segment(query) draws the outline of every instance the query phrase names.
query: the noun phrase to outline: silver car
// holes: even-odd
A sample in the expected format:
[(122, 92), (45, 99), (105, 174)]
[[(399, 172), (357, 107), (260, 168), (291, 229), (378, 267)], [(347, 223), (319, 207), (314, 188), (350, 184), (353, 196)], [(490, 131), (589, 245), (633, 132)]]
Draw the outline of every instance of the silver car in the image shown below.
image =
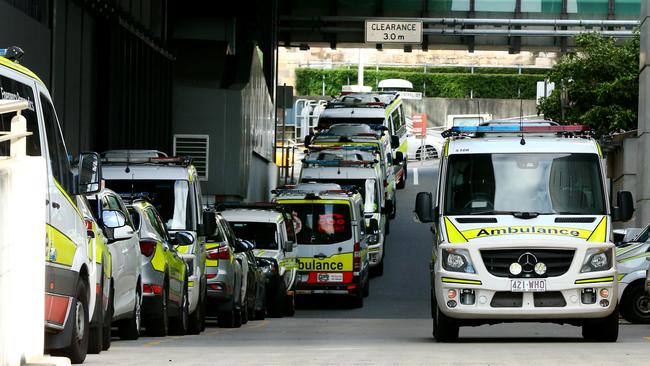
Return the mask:
[(226, 328), (240, 327), (242, 323), (242, 267), (235, 255), (236, 237), (229, 224), (219, 213), (212, 215), (216, 225), (213, 235), (206, 235), (206, 273), (207, 281), (208, 315), (217, 316), (218, 325)]
[(164, 336), (168, 333), (182, 335), (188, 331), (189, 315), (189, 308), (188, 281), (189, 273), (187, 265), (174, 246), (187, 246), (194, 242), (194, 238), (191, 233), (179, 231), (171, 238), (153, 204), (143, 200), (137, 200), (128, 207), (132, 220), (138, 232), (140, 243), (143, 294), (142, 311), (142, 320), (148, 334), (152, 336)]

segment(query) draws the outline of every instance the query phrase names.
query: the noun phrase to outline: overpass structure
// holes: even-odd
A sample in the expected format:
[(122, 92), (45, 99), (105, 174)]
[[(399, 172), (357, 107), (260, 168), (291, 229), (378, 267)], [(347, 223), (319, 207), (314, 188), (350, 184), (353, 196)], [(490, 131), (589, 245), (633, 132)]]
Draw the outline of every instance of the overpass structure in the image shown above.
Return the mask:
[[(198, 150), (195, 160), (201, 165), (204, 193), (234, 199), (263, 200), (276, 179), (274, 154), (278, 47), (351, 47), (421, 49), (447, 48), (474, 49), (501, 49), (516, 53), (522, 50), (570, 50), (573, 36), (583, 32), (596, 31), (619, 38), (630, 37), (639, 22), (639, 14), (647, 12), (644, 0), (253, 0), (225, 4), (221, 2), (150, 0), (0, 0), (0, 46), (18, 45), (27, 52), (21, 62), (39, 74), (52, 93), (70, 152), (74, 156), (80, 151), (137, 148), (159, 149), (168, 152)], [(415, 44), (364, 43), (364, 23), (366, 19), (415, 20), (422, 23), (422, 41)], [(642, 52), (641, 96), (645, 98), (644, 86), (648, 77)], [(639, 202), (650, 202), (650, 189), (644, 188)], [(648, 24), (644, 21), (641, 30), (645, 41)], [(638, 129), (643, 132), (647, 122), (643, 118)], [(647, 113), (642, 99), (640, 117)]]

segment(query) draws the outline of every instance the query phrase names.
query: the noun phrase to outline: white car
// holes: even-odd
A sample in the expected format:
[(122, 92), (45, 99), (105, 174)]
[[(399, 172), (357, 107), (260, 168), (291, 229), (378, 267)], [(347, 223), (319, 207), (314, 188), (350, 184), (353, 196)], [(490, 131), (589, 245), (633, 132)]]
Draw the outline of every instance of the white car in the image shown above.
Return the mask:
[(428, 128), (426, 137), (423, 139), (417, 137), (412, 129), (407, 132), (408, 146), (408, 158), (414, 160), (423, 160), (436, 159), (440, 157), (444, 144), (445, 139), (442, 136), (440, 131)]
[(617, 266), (619, 274), (619, 310), (621, 315), (628, 321), (632, 323), (650, 323), (650, 295), (646, 292), (647, 274), (650, 264), (650, 262), (646, 259), (650, 258), (650, 224), (640, 232), (640, 233), (630, 240), (624, 240), (616, 249), (616, 254)]
[(118, 326), (120, 339), (136, 340), (140, 335), (142, 291), (139, 238), (136, 232), (136, 228), (124, 203), (118, 194), (108, 189), (104, 189), (98, 193), (86, 196), (91, 210), (103, 231), (108, 242), (108, 246), (112, 259), (112, 307), (112, 322)]

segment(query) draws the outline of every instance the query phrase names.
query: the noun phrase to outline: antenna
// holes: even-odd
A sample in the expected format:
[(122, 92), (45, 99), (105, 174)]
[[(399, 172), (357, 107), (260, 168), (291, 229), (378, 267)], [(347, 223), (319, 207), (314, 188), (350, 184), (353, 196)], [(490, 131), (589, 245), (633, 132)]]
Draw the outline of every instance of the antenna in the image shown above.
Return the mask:
[[(520, 99), (520, 122), (521, 138), (520, 143), (521, 145), (525, 145), (526, 143), (524, 136), (523, 121), (523, 100), (520, 95), (519, 94)], [(520, 94), (520, 90), (517, 93)]]

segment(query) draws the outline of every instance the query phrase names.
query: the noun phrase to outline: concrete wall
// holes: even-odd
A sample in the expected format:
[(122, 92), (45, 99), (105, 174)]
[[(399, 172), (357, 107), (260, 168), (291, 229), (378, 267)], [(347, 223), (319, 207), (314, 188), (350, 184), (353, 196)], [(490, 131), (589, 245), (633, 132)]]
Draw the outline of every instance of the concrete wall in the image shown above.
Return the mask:
[[(606, 163), (607, 177), (610, 183), (608, 188), (610, 200), (613, 197), (613, 203), (616, 204), (616, 193), (619, 191), (630, 191), (635, 199), (638, 197), (637, 187), (640, 177), (638, 173), (639, 149), (639, 141), (636, 135), (636, 130), (614, 137), (613, 147), (608, 148), (607, 145), (603, 145), (603, 149), (609, 150), (606, 154)], [(640, 227), (646, 226), (640, 217), (638, 210), (634, 217), (630, 220), (626, 222), (614, 222), (614, 228)]]
[(445, 126), (447, 115), (489, 113), (495, 119), (514, 117), (520, 116), (520, 107), (523, 107), (523, 116), (536, 115), (537, 113), (536, 104), (535, 100), (490, 99), (478, 98), (471, 99), (463, 98), (424, 98), (420, 101), (412, 100), (406, 100), (405, 103), (407, 116), (417, 113), (427, 113), (428, 126)]

